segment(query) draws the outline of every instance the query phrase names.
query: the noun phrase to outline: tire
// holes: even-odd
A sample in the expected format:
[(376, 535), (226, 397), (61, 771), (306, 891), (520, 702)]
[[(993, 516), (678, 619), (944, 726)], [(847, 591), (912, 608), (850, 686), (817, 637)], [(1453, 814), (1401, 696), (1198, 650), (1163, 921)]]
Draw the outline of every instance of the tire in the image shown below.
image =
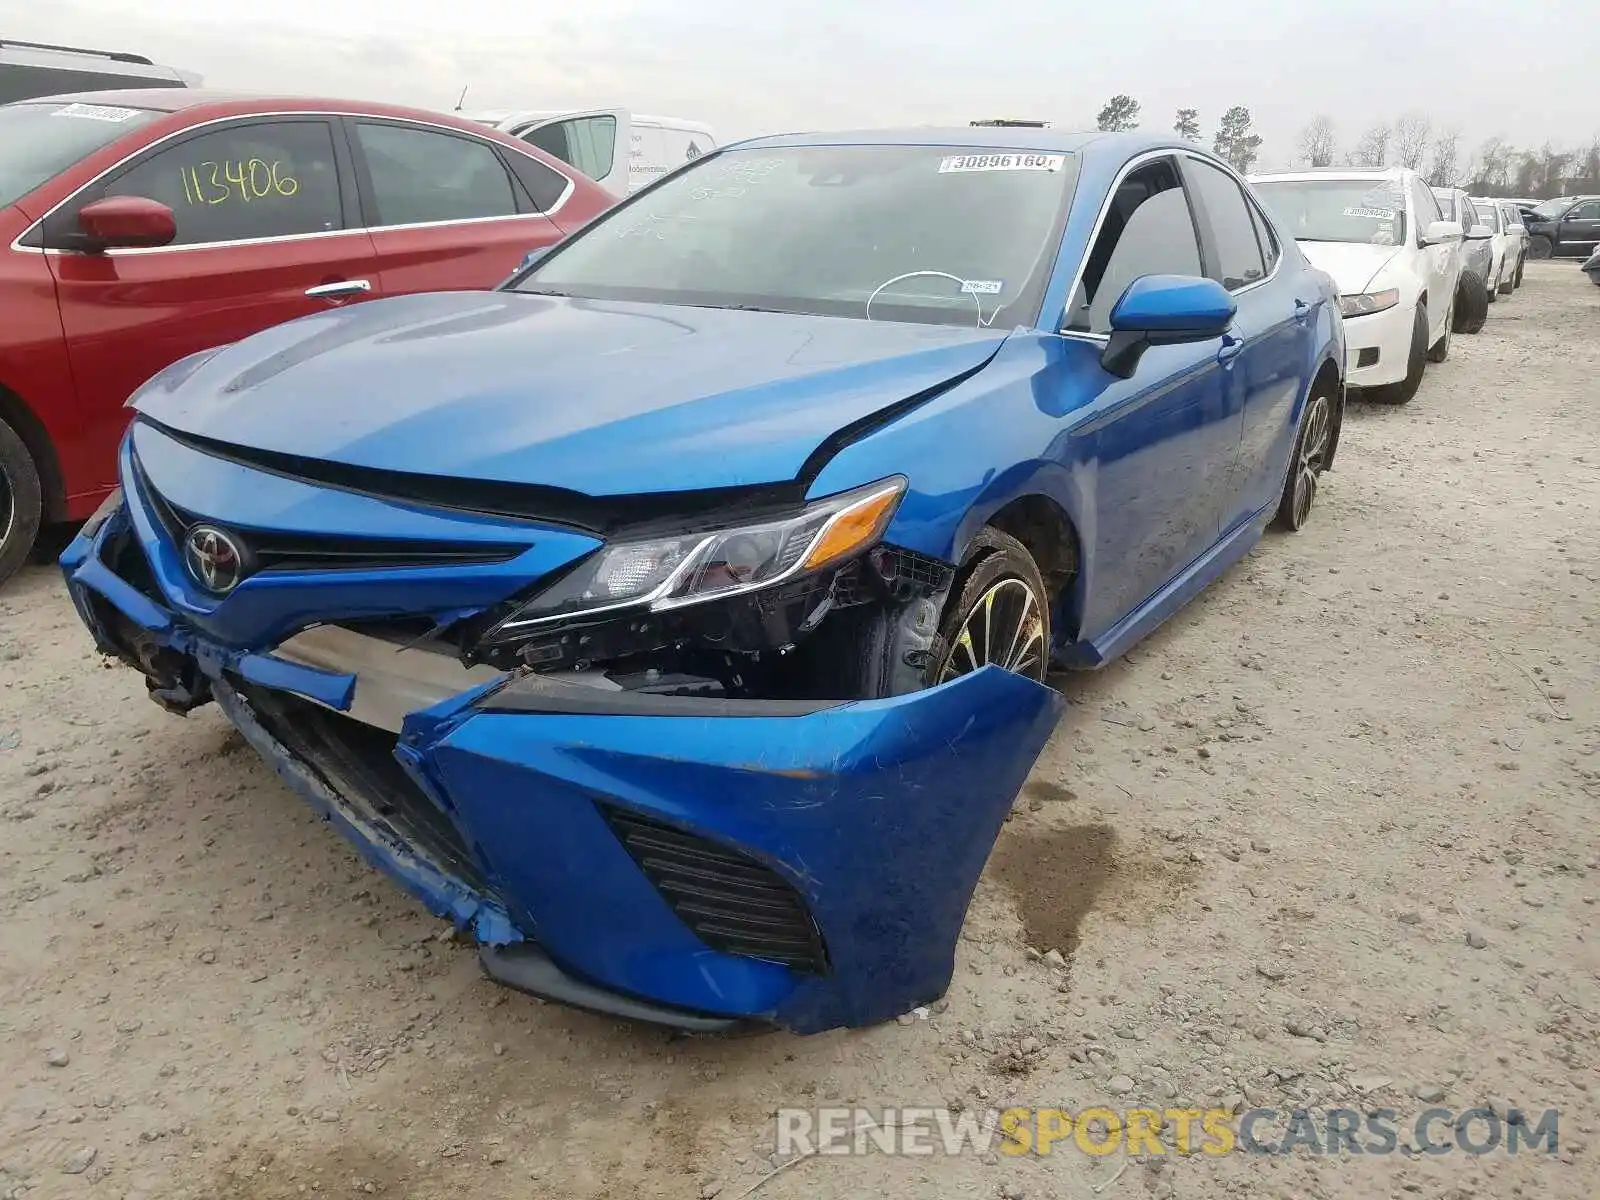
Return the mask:
[(1498, 290), (1500, 295), (1511, 295), (1517, 285), (1517, 273), (1520, 268), (1509, 270), (1503, 267)]
[(1488, 300), (1485, 282), (1474, 270), (1463, 270), (1456, 292), (1454, 308), (1454, 327), (1456, 332), (1466, 334), (1478, 334), (1486, 321)]
[(1034, 558), (1018, 540), (987, 526), (975, 535), (945, 606), (925, 681), (931, 687), (991, 663), (1043, 682), (1050, 667), (1050, 597)]
[(43, 510), (42, 486), (36, 466), (27, 447), (9, 424), (0, 419), (0, 585), (4, 584), (26, 561), (33, 547), (41, 522)]
[(1338, 423), (1338, 395), (1315, 390), (1306, 402), (1275, 520), (1276, 527), (1291, 532), (1299, 531), (1305, 525), (1314, 502), (1321, 475), (1331, 462)]
[(1454, 298), (1452, 297), (1446, 316), (1443, 332), (1438, 340), (1429, 348), (1427, 356), (1429, 363), (1441, 363), (1448, 359), (1450, 351), (1454, 320)]
[(1523, 285), (1524, 267), (1526, 256), (1525, 254), (1519, 257), (1513, 283), (1515, 288), (1519, 288)]
[(1536, 235), (1529, 238), (1527, 253), (1527, 257), (1534, 260), (1545, 260), (1554, 257), (1554, 245), (1551, 239), (1542, 235)]
[(1500, 293), (1500, 285), (1498, 279), (1486, 283), (1486, 304), (1492, 304), (1496, 302)]
[(1372, 389), (1373, 398), (1382, 402), (1394, 404), (1405, 404), (1413, 398), (1420, 386), (1429, 355), (1427, 310), (1425, 304), (1418, 303), (1415, 314), (1412, 340), (1408, 358), (1407, 374), (1401, 382)]

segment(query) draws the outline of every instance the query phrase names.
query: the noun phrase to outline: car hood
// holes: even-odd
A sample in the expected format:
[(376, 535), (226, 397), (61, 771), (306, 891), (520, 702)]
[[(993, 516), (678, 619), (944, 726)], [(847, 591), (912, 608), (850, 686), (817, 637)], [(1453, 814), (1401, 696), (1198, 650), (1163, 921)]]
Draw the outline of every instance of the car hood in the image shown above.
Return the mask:
[(1007, 335), (984, 329), (487, 292), (426, 294), (370, 302), (280, 325), (154, 379), (133, 400), (138, 411), (172, 430), (237, 446), (376, 469), (563, 488), (597, 497), (790, 482), (829, 435), (884, 408), (976, 370), (990, 359)]
[(1343, 296), (1365, 292), (1377, 273), (1398, 255), (1400, 248), (1366, 243), (1314, 242), (1296, 242), (1302, 253), (1312, 265), (1330, 275)]

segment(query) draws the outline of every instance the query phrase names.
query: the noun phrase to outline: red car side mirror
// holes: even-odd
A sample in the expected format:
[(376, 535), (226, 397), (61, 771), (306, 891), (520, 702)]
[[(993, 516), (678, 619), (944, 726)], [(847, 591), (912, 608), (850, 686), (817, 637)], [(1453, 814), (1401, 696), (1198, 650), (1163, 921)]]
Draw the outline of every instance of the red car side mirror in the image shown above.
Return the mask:
[(118, 196), (101, 199), (85, 206), (78, 212), (78, 224), (95, 249), (152, 247), (168, 245), (176, 236), (176, 220), (172, 209), (158, 201), (136, 196)]

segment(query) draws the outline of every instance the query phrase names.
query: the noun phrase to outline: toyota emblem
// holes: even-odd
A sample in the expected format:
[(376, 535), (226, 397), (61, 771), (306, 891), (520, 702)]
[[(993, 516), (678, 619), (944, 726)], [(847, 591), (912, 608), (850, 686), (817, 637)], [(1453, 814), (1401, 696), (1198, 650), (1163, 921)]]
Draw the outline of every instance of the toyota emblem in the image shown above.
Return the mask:
[(226, 532), (211, 525), (197, 525), (189, 530), (184, 540), (183, 555), (186, 568), (197, 583), (212, 593), (224, 595), (235, 589), (245, 576), (245, 556), (242, 547)]

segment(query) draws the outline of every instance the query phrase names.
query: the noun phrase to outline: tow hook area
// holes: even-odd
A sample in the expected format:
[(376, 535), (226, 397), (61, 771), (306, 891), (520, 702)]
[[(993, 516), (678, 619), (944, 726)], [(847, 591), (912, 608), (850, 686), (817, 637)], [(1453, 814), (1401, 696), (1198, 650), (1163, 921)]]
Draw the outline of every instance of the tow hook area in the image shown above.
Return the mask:
[(182, 716), (211, 700), (210, 682), (201, 671), (197, 661), (168, 647), (153, 644), (146, 639), (135, 648), (151, 699), (168, 712)]

